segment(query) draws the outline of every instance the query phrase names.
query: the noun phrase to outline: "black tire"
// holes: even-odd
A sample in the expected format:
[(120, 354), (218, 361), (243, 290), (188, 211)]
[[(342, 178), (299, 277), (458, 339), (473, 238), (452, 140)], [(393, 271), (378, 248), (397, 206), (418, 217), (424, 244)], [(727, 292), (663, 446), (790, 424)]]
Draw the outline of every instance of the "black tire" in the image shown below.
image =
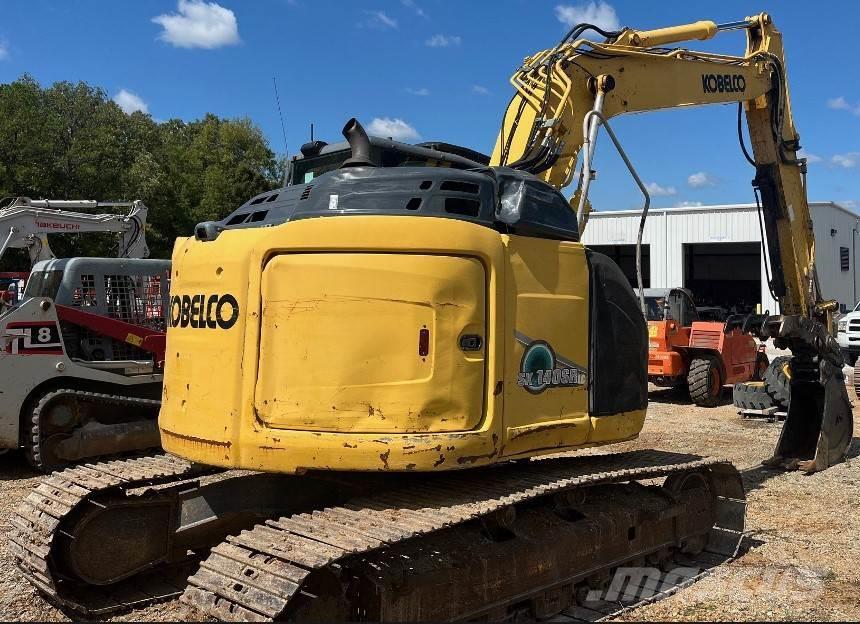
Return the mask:
[(860, 360), (855, 362), (853, 373), (853, 381), (855, 390), (855, 394), (859, 400), (860, 398)]
[(713, 356), (703, 356), (692, 360), (687, 378), (690, 397), (696, 405), (704, 407), (713, 407), (718, 404), (722, 390), (722, 376), (718, 359)]
[(772, 361), (766, 372), (764, 377), (765, 389), (772, 399), (774, 403), (784, 411), (787, 411), (790, 398), (790, 385), (791, 377), (790, 366), (791, 356), (779, 356)]
[(752, 380), (755, 381), (763, 381), (766, 371), (770, 364), (768, 356), (763, 352), (758, 352), (756, 359), (754, 372)]
[(774, 402), (767, 392), (763, 381), (753, 381), (736, 383), (733, 389), (733, 404), (740, 409), (759, 410), (765, 410), (774, 406)]

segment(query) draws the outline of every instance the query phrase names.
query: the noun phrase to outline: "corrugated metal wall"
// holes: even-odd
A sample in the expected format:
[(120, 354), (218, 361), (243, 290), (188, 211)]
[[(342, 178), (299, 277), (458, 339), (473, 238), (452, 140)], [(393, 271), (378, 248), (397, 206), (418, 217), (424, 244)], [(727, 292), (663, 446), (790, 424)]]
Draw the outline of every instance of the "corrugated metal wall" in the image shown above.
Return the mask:
[[(669, 287), (682, 285), (684, 280), (683, 245), (690, 243), (761, 242), (760, 228), (755, 205), (738, 205), (650, 210), (642, 242), (650, 246), (651, 287)], [(838, 300), (842, 305), (850, 308), (856, 303), (860, 282), (855, 265), (858, 230), (860, 226), (860, 216), (832, 203), (812, 203), (811, 208), (817, 248), (817, 267), (824, 297)], [(586, 244), (603, 245), (623, 245), (636, 243), (640, 218), (638, 211), (592, 212), (583, 238)], [(763, 252), (759, 268), (762, 285), (761, 303), (763, 308), (774, 313), (779, 309), (768, 290)], [(850, 258), (849, 271), (842, 271), (840, 265), (840, 246), (849, 248)]]

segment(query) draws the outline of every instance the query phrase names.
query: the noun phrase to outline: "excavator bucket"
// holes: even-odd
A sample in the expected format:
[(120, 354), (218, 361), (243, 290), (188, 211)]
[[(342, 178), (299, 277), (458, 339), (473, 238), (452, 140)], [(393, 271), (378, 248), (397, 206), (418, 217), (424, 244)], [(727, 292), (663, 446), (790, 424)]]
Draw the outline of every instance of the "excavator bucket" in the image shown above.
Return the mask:
[(852, 441), (853, 431), (853, 415), (846, 388), (843, 371), (824, 358), (819, 364), (804, 358), (794, 357), (792, 361), (791, 394), (787, 416), (773, 458), (765, 463), (808, 472), (823, 470), (843, 460)]

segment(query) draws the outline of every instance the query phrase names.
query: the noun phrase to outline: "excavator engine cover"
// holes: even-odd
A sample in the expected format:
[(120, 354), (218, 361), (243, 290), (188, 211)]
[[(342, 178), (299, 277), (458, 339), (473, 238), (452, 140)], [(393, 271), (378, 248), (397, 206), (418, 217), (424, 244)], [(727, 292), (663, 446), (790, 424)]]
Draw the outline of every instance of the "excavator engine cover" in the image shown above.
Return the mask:
[(208, 465), (290, 473), (307, 470), (446, 471), (635, 438), (642, 427), (647, 401), (647, 333), (643, 316), (626, 277), (608, 258), (586, 250), (579, 240), (576, 218), (562, 195), (532, 175), (504, 168), (470, 171), (436, 167), (378, 167), (354, 164), (298, 185), (260, 194), (221, 221), (198, 225), (195, 239), (179, 239), (175, 247), (164, 402), (159, 423), (165, 450)]

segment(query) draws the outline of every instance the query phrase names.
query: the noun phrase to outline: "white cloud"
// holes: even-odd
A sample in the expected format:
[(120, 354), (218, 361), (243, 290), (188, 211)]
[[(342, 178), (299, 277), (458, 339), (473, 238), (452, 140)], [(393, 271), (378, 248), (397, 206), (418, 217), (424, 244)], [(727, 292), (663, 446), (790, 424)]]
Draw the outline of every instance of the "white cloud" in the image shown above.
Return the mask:
[(429, 47), (440, 47), (459, 46), (462, 40), (460, 36), (437, 34), (425, 41), (425, 45)]
[(491, 91), (487, 88), (481, 85), (473, 85), (472, 90), (475, 93), (481, 95), (489, 95)]
[(358, 23), (357, 26), (361, 28), (368, 28), (384, 30), (385, 29), (398, 29), (398, 21), (387, 15), (384, 11), (378, 10), (375, 11), (365, 11), (366, 18)]
[(0, 62), (8, 59), (10, 55), (7, 42), (0, 40)]
[(615, 10), (610, 4), (601, 0), (596, 1), (592, 0), (578, 5), (556, 5), (555, 10), (556, 18), (570, 28), (580, 23), (589, 23), (606, 30), (619, 30), (621, 27), (619, 19)]
[(822, 157), (815, 154), (806, 152), (806, 151), (802, 149), (798, 150), (797, 154), (799, 158), (806, 158), (808, 164), (818, 163), (822, 161)]
[(717, 182), (716, 178), (705, 172), (697, 172), (689, 176), (687, 180), (689, 186), (694, 188), (711, 187), (716, 186)]
[(853, 168), (860, 164), (860, 152), (849, 152), (844, 154), (837, 154), (831, 157), (831, 161), (834, 165), (846, 168)]
[(368, 134), (401, 141), (418, 140), (420, 136), (416, 129), (405, 121), (399, 118), (382, 117), (373, 119), (367, 129)]
[(860, 116), (860, 104), (856, 105), (852, 105), (842, 96), (832, 99), (828, 99), (827, 104), (828, 108), (835, 110), (846, 110), (856, 115)]
[(429, 89), (425, 88), (416, 89), (410, 88), (406, 88), (405, 90), (408, 94), (416, 96), (420, 96), (422, 97), (430, 95)]
[(650, 182), (645, 185), (648, 192), (651, 196), (672, 196), (677, 194), (676, 188), (672, 186), (664, 187), (655, 182)]
[(149, 113), (148, 107), (144, 100), (136, 94), (125, 89), (122, 89), (113, 96), (113, 100), (127, 115), (139, 111), (145, 114)]
[(158, 38), (177, 47), (212, 49), (240, 43), (237, 20), (233, 11), (223, 7), (214, 2), (206, 2), (202, 0), (178, 0), (178, 13), (160, 15), (152, 18), (152, 22), (159, 24), (164, 28)]
[(428, 17), (424, 10), (413, 0), (401, 0), (403, 6), (413, 10), (417, 16), (424, 18), (428, 18)]
[(675, 204), (675, 207), (700, 207), (704, 205), (702, 201), (680, 201)]

